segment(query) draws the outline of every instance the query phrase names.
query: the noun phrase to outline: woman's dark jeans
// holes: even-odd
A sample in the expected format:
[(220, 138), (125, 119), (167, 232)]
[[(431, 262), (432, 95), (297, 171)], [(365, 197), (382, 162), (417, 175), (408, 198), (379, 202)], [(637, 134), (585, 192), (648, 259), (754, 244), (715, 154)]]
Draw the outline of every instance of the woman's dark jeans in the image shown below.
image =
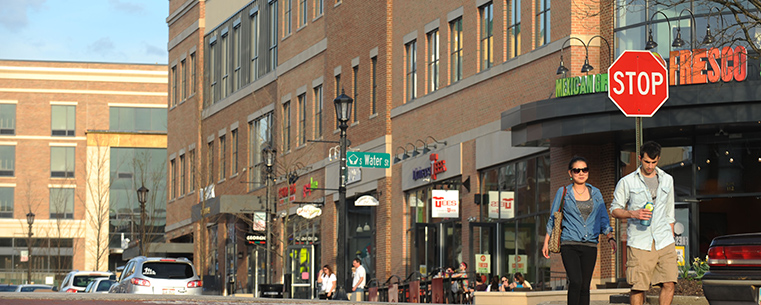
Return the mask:
[(586, 305), (590, 304), (590, 283), (593, 274), (597, 256), (597, 247), (593, 247), (578, 245), (561, 245), (561, 253), (562, 259), (566, 272), (569, 283), (567, 298), (568, 305)]

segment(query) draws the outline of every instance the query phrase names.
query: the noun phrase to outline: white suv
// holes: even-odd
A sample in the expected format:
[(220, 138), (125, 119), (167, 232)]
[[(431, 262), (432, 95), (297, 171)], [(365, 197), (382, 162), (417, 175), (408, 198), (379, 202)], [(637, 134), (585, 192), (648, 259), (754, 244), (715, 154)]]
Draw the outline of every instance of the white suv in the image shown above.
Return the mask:
[(106, 271), (83, 271), (75, 270), (68, 273), (62, 282), (58, 290), (60, 292), (67, 292), (72, 293), (83, 292), (90, 281), (99, 278), (115, 278), (114, 272)]
[(196, 295), (202, 295), (202, 282), (196, 273), (191, 261), (185, 258), (171, 258), (149, 257), (140, 256), (131, 259), (124, 268), (120, 277), (116, 284), (111, 287), (109, 293), (159, 294)]

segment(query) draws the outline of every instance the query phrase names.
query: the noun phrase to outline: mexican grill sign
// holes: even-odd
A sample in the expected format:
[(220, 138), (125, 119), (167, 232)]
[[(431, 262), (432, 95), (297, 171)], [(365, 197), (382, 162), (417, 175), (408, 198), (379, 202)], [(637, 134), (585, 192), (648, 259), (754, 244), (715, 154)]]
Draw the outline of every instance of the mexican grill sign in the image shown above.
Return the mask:
[(635, 51), (631, 50), (623, 52), (608, 69), (608, 96), (621, 111), (628, 117), (652, 117), (657, 110), (662, 106), (669, 97), (668, 82), (668, 71), (663, 61), (654, 54), (648, 51)]

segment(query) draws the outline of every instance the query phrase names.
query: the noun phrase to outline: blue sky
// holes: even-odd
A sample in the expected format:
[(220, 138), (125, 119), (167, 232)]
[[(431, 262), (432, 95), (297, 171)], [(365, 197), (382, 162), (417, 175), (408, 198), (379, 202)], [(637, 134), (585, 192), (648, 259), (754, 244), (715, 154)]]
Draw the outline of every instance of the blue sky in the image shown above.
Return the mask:
[(2, 42), (0, 49), (0, 59), (15, 60), (75, 61), (97, 62), (167, 64), (167, 56), (168, 27), (165, 21), (168, 15), (168, 0), (0, 0), (0, 35)]

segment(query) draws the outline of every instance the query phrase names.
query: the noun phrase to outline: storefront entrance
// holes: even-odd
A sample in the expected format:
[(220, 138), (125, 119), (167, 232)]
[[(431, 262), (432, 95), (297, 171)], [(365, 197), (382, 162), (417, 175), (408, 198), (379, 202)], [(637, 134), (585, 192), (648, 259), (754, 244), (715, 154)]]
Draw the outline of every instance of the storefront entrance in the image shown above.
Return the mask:
[(259, 297), (259, 284), (266, 283), (265, 276), (265, 268), (266, 264), (265, 259), (266, 255), (265, 253), (266, 249), (261, 246), (252, 246), (250, 252), (248, 266), (248, 285), (247, 287), (248, 291), (253, 292), (253, 295)]
[(443, 222), (433, 223), (415, 223), (415, 253), (414, 257), (415, 261), (414, 266), (417, 266), (417, 271), (424, 275), (449, 267), (456, 268), (461, 261), (469, 261), (462, 257), (462, 224), (457, 220), (448, 220)]

